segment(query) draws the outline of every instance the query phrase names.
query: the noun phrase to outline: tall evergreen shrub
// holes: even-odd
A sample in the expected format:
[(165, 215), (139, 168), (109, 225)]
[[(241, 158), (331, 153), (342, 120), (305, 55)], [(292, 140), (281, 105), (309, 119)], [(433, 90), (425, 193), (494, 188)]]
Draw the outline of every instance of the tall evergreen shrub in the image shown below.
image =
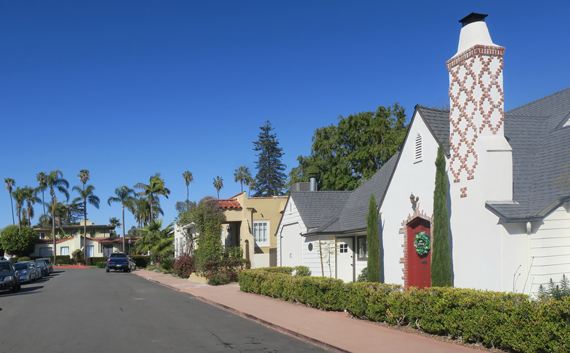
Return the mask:
[(380, 248), (380, 243), (378, 227), (378, 213), (374, 194), (372, 194), (370, 198), (369, 209), (367, 216), (367, 238), (368, 260), (367, 264), (368, 274), (368, 282), (380, 282), (381, 280)]
[(452, 287), (451, 256), (449, 244), (449, 220), (447, 206), (447, 185), (448, 181), (445, 166), (445, 159), (443, 145), (440, 143), (437, 156), (435, 163), (436, 167), (436, 172), (434, 196), (434, 205), (433, 238), (431, 270), (431, 276), (432, 286), (437, 287)]

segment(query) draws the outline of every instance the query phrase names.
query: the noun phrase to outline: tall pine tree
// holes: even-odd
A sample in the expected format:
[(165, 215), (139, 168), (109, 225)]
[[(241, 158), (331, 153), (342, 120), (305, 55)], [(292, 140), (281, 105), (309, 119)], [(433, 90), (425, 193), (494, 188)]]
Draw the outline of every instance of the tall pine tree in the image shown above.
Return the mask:
[(380, 246), (380, 243), (378, 227), (378, 211), (376, 207), (376, 201), (373, 193), (370, 198), (369, 209), (367, 216), (367, 237), (368, 259), (367, 263), (368, 279), (369, 282), (381, 282)]
[(273, 129), (270, 122), (266, 121), (265, 125), (260, 127), (259, 140), (254, 142), (254, 151), (258, 152), (257, 156), (256, 167), (258, 172), (255, 178), (255, 197), (264, 197), (282, 195), (285, 186), (286, 174), (283, 172), (286, 167), (281, 161), (283, 155), (282, 148), (280, 148), (275, 134), (270, 134)]
[(449, 220), (447, 206), (447, 185), (448, 181), (445, 166), (444, 150), (441, 142), (438, 149), (438, 154), (435, 162), (436, 168), (436, 172), (434, 196), (434, 204), (433, 208), (434, 212), (433, 231), (433, 244), (431, 268), (431, 276), (432, 286), (437, 287), (452, 287), (451, 260), (451, 256), (449, 244)]

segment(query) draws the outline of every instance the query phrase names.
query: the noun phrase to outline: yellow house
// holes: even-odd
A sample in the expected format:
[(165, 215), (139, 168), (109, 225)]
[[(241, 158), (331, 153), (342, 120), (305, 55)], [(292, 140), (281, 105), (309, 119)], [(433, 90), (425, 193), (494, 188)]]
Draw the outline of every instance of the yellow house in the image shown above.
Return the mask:
[(277, 266), (277, 243), (276, 234), (280, 220), (288, 198), (288, 196), (264, 197), (254, 197), (248, 198), (245, 191), (228, 199), (217, 199), (226, 217), (226, 221), (222, 226), (222, 242), (226, 247), (239, 246), (243, 248), (245, 258), (250, 260), (253, 268)]

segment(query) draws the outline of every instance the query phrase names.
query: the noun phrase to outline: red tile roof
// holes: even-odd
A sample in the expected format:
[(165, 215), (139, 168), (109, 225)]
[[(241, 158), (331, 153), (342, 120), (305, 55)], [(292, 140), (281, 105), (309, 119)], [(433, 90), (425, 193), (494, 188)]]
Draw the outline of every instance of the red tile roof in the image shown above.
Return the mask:
[(242, 208), (240, 204), (237, 200), (233, 199), (218, 199), (217, 201), (222, 209), (240, 209)]

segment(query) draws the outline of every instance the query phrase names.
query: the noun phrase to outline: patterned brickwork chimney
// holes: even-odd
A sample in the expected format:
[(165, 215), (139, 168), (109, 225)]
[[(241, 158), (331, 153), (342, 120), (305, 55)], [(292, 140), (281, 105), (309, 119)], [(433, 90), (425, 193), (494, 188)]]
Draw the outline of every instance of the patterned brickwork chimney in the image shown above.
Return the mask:
[(472, 13), (459, 21), (462, 25), (457, 53), (446, 63), (449, 71), (450, 85), (449, 89), (450, 101), (450, 146), (451, 156), (449, 164), (452, 182), (460, 184), (458, 188), (461, 197), (467, 197), (467, 188), (466, 181), (476, 178), (476, 170), (479, 162), (479, 158), (475, 145), (479, 138), (486, 135), (503, 135), (504, 109), (503, 76), (503, 62), (504, 48), (493, 43), (484, 19), (488, 15)]

